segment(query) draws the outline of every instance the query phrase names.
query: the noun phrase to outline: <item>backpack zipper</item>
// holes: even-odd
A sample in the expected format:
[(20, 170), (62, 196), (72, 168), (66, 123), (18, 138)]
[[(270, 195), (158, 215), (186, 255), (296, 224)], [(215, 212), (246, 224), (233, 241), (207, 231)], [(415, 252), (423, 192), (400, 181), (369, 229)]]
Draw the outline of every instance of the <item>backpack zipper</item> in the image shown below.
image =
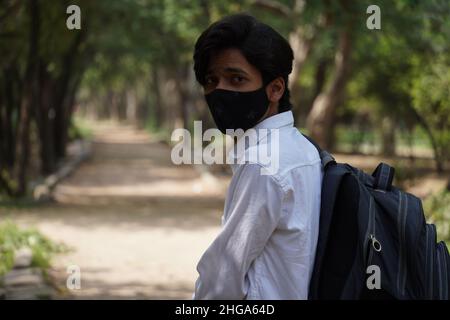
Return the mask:
[(380, 242), (376, 238), (375, 234), (376, 228), (376, 221), (374, 204), (374, 200), (371, 195), (369, 202), (369, 216), (368, 227), (366, 232), (365, 243), (364, 247), (365, 257), (366, 266), (369, 266), (372, 262), (374, 251), (380, 252), (382, 248)]

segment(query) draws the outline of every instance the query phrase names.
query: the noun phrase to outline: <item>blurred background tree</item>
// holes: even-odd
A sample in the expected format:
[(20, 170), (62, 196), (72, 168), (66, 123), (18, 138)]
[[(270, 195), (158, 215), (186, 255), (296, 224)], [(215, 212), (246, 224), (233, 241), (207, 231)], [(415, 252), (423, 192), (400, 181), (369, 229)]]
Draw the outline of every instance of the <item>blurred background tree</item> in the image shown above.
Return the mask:
[[(82, 117), (123, 121), (159, 134), (167, 140), (175, 127), (192, 128), (193, 120), (203, 120), (203, 128), (213, 127), (213, 123), (192, 70), (192, 54), (195, 40), (209, 24), (227, 14), (244, 11), (249, 12), (275, 28), (288, 39), (295, 53), (294, 69), (290, 81), (297, 126), (306, 131), (325, 148), (356, 153), (373, 153), (394, 158), (405, 145), (413, 149), (418, 146), (430, 149), (438, 171), (443, 172), (448, 164), (450, 144), (449, 115), (449, 69), (450, 3), (444, 0), (411, 0), (378, 1), (381, 11), (381, 30), (368, 30), (366, 25), (368, 1), (245, 0), (181, 1), (170, 0), (78, 1), (1, 0), (0, 11), (0, 138), (0, 183), (3, 193), (13, 196), (26, 195), (28, 177), (53, 173), (64, 156), (74, 123), (74, 113)], [(66, 26), (68, 4), (77, 4), (81, 9), (81, 30), (68, 30)]]

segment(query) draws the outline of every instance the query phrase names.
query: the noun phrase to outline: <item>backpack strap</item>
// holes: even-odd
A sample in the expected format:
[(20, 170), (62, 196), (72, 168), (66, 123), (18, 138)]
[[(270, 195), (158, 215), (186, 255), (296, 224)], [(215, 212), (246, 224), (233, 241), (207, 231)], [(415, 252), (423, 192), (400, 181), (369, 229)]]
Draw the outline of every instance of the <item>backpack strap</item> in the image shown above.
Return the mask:
[(323, 168), (326, 169), (328, 165), (332, 163), (336, 164), (336, 162), (334, 158), (330, 153), (325, 150), (322, 149), (313, 139), (308, 136), (304, 134), (302, 134), (309, 142), (315, 146), (318, 151), (320, 157), (322, 162)]
[(375, 170), (372, 175), (374, 177), (374, 181), (373, 188), (376, 189), (385, 191), (389, 191), (391, 188), (394, 175), (395, 171), (395, 169), (385, 163), (380, 163)]
[(329, 236), (329, 233), (333, 216), (336, 197), (341, 183), (344, 176), (351, 173), (348, 167), (342, 164), (336, 164), (328, 167), (324, 176), (322, 184), (321, 199), (321, 204), (318, 241), (316, 250), (316, 254), (312, 277), (311, 276), (310, 286), (309, 299), (319, 299), (319, 290), (321, 275), (323, 261)]

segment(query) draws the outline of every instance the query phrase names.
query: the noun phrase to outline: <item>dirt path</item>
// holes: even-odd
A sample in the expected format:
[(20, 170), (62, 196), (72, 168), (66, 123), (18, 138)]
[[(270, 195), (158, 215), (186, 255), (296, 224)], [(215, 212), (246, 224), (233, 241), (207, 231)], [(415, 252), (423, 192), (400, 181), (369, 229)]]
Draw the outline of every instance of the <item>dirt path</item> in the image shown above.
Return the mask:
[(70, 253), (56, 259), (54, 272), (59, 286), (65, 287), (66, 270), (69, 265), (78, 265), (81, 269), (81, 290), (68, 291), (69, 297), (82, 298), (112, 298), (191, 299), (197, 273), (195, 267), (202, 253), (218, 233), (227, 179), (219, 180), (208, 175), (201, 174), (190, 166), (174, 166), (170, 160), (170, 150), (167, 146), (151, 140), (145, 132), (135, 130), (130, 127), (111, 125), (96, 126), (92, 157), (86, 162), (70, 177), (57, 186), (55, 193), (56, 203), (30, 208), (10, 209), (5, 214), (21, 225), (36, 227), (52, 239), (64, 242), (74, 250)]
[[(76, 265), (81, 268), (81, 290), (68, 291), (62, 298), (85, 298), (104, 299), (110, 298), (191, 299), (197, 274), (195, 268), (200, 256), (219, 232), (224, 197), (229, 178), (219, 178), (206, 174), (201, 174), (191, 166), (174, 166), (170, 160), (170, 149), (165, 145), (152, 140), (147, 133), (129, 127), (110, 124), (95, 124), (92, 157), (71, 176), (58, 185), (54, 194), (56, 202), (39, 206), (10, 209), (0, 209), (0, 216), (5, 216), (24, 226), (35, 226), (52, 239), (63, 242), (73, 249), (71, 253), (56, 258), (54, 272), (59, 286), (65, 288), (67, 266)], [(351, 163), (371, 172), (381, 159), (376, 157), (336, 155), (338, 161)], [(446, 180), (436, 176), (427, 183), (420, 183), (416, 192), (431, 193)]]

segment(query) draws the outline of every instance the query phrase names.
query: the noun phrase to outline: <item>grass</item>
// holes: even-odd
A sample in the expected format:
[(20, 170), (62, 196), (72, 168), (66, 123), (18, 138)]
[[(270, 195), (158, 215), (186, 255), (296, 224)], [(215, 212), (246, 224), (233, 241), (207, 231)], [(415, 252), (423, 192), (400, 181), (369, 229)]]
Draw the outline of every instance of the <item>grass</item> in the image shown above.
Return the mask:
[(65, 253), (70, 249), (63, 244), (53, 242), (38, 231), (34, 229), (22, 229), (9, 220), (0, 224), (0, 276), (1, 276), (8, 272), (13, 267), (15, 255), (15, 252), (21, 248), (26, 247), (30, 248), (32, 255), (32, 266), (40, 268), (45, 272), (46, 269), (50, 267), (52, 259), (56, 254)]

